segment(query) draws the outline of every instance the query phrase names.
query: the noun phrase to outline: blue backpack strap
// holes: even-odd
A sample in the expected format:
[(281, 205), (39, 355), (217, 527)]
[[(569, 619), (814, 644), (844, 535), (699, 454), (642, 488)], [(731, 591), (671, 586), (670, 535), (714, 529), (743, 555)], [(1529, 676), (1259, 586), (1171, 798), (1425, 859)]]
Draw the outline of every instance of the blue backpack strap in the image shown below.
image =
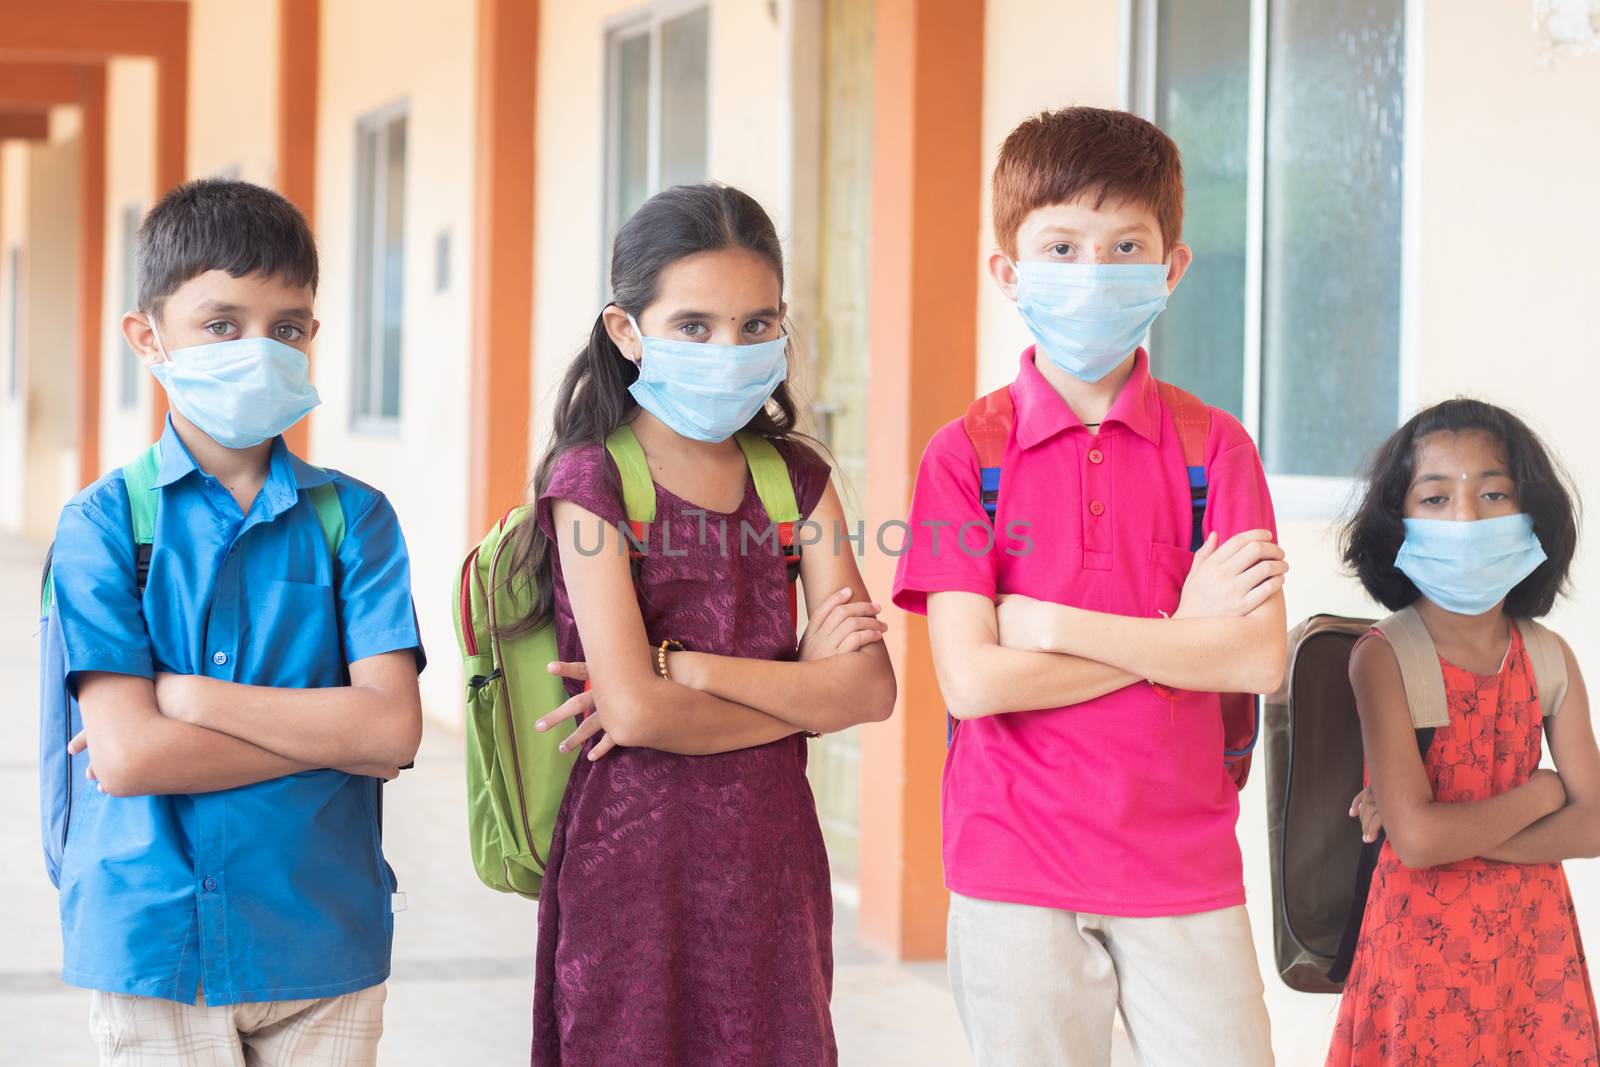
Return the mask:
[(1204, 542), (1204, 517), (1208, 502), (1208, 478), (1205, 462), (1205, 451), (1210, 428), (1210, 409), (1193, 395), (1166, 382), (1158, 382), (1159, 392), (1177, 430), (1187, 472), (1190, 491), (1192, 517), (1191, 536), (1191, 551), (1198, 551)]
[[(977, 398), (970, 404), (963, 417), (963, 427), (974, 448), (979, 466), (980, 480), (980, 502), (991, 524), (995, 522), (1001, 483), (1004, 452), (1013, 432), (1015, 420), (1014, 403), (1008, 385)], [(947, 747), (952, 743), (955, 730), (955, 719), (947, 713)]]
[(1008, 385), (978, 398), (968, 408), (963, 419), (964, 428), (974, 447), (980, 468), (980, 499), (992, 523), (997, 511), (1004, 449), (1011, 436), (1015, 420), (1014, 406)]

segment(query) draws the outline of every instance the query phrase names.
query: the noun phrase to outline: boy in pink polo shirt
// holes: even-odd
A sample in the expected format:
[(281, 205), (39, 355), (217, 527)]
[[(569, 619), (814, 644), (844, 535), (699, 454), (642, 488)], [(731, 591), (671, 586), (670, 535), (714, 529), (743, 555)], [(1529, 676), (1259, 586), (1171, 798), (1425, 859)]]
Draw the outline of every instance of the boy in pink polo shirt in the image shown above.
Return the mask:
[[(1284, 571), (1264, 473), (1252, 440), (1233, 418), (1156, 383), (1139, 343), (1193, 258), (1180, 240), (1183, 191), (1177, 146), (1151, 123), (1122, 112), (1072, 107), (1026, 120), (1002, 145), (994, 176), (995, 251), (988, 268), (1039, 342), (1022, 353), (1016, 381), (937, 433), (923, 455), (893, 595), (899, 607), (927, 614), (936, 671), (954, 723), (942, 789), (951, 979), (962, 1020), (980, 1067), (1110, 1064), (1112, 1015), (1119, 1009), (1143, 1065), (1254, 1067), (1272, 1060), (1263, 989), (1244, 905), (1235, 784), (1225, 769), (1221, 693), (1275, 690), (1285, 663)], [(1186, 469), (1199, 460), (1207, 489), (1201, 529)]]

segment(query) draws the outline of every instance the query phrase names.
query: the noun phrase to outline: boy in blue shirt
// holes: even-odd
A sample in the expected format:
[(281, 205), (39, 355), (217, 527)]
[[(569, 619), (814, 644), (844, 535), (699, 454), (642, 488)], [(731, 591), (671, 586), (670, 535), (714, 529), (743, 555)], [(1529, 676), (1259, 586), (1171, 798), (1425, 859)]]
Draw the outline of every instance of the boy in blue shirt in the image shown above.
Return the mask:
[[(394, 512), (383, 494), (345, 475), (311, 466), (290, 452), (279, 435), (318, 404), (304, 354), (319, 326), (311, 312), (318, 270), (314, 240), (300, 212), (276, 193), (241, 181), (202, 180), (172, 189), (149, 213), (138, 234), (138, 309), (123, 316), (124, 335), (166, 390), (172, 409), (158, 448), (133, 486), (118, 470), (83, 491), (63, 509), (54, 548), (53, 584), (70, 688), (78, 702), (84, 731), (69, 746), (99, 788), (76, 789), (60, 872), (65, 981), (94, 991), (91, 1018), (102, 1064), (202, 1064), (265, 1063), (375, 1064), (390, 957), (394, 880), (381, 849), (381, 784), (414, 757), (422, 733), (417, 674), (423, 661), (410, 591), (408, 554)], [(141, 552), (131, 525), (130, 493), (153, 495), (153, 545)]]

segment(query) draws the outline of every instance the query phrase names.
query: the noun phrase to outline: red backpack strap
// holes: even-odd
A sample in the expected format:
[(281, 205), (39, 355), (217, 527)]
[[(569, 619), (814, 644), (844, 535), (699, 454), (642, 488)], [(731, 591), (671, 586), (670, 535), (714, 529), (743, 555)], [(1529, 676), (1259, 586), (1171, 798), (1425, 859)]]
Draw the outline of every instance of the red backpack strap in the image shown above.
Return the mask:
[(975, 449), (980, 469), (980, 497), (985, 511), (992, 521), (996, 513), (1004, 451), (1015, 424), (1014, 405), (1008, 385), (980, 397), (969, 406), (963, 418), (964, 428)]
[(1210, 429), (1210, 409), (1195, 396), (1162, 380), (1157, 383), (1161, 398), (1171, 417), (1177, 431), (1189, 481), (1192, 516), (1191, 551), (1197, 551), (1204, 543), (1203, 521), (1208, 501), (1208, 478), (1205, 463), (1206, 447)]

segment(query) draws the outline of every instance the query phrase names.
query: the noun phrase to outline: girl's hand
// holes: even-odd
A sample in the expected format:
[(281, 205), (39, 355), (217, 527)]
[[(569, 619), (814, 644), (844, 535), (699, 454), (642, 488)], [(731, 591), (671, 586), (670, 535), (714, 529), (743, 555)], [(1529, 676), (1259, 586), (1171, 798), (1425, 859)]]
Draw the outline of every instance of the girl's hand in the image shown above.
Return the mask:
[(1213, 532), (1197, 552), (1181, 592), (1179, 605), (1173, 617), (1244, 617), (1281, 590), (1288, 567), (1283, 549), (1272, 541), (1270, 530), (1253, 530), (1238, 534), (1219, 546), (1217, 533)]
[(1360, 819), (1363, 843), (1374, 843), (1383, 827), (1375, 796), (1369, 786), (1362, 790), (1352, 801), (1349, 813), (1351, 817)]
[(1021, 594), (1003, 594), (996, 598), (996, 618), (1000, 646), (1025, 651), (1049, 651), (1053, 647), (1047, 632), (1052, 620), (1051, 608), (1055, 605)]
[(888, 625), (877, 618), (882, 608), (879, 604), (865, 601), (851, 602), (852, 590), (847, 587), (833, 594), (823, 602), (816, 614), (809, 618), (799, 646), (799, 661), (820, 660), (834, 655), (856, 651), (875, 641), (881, 641)]
[[(565, 721), (585, 716), (575, 729), (557, 748), (562, 752), (579, 751), (590, 736), (603, 732), (604, 726), (601, 714), (596, 707), (593, 693), (585, 689), (536, 721), (535, 730), (545, 732)], [(565, 678), (587, 682), (589, 678), (586, 662), (551, 662), (547, 668), (549, 673)], [(609, 735), (603, 735), (587, 756), (590, 761), (598, 760), (615, 747), (615, 743)]]

